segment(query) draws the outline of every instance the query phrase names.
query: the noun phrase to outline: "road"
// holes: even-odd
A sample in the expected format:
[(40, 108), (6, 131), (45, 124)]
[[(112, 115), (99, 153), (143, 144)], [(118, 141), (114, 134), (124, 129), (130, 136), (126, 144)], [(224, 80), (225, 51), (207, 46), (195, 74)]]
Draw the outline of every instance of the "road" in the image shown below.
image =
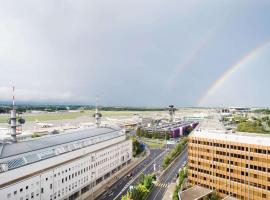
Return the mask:
[(150, 155), (143, 161), (132, 170), (132, 176), (133, 177), (129, 178), (126, 176), (121, 177), (120, 179), (109, 188), (108, 188), (107, 192), (96, 198), (98, 200), (120, 200), (122, 196), (122, 195), (126, 194), (126, 193), (131, 185), (135, 185), (139, 180), (140, 174), (144, 173), (145, 174), (152, 173), (154, 170), (154, 162), (156, 170), (159, 170), (162, 164), (163, 159), (167, 151), (164, 149), (151, 149), (150, 151)]
[(155, 184), (150, 194), (147, 199), (148, 200), (162, 200), (163, 197), (167, 189), (167, 186), (171, 183), (176, 181), (176, 177), (179, 170), (187, 160), (187, 155), (188, 157), (187, 150), (187, 146), (179, 157), (177, 157), (177, 158), (173, 164), (169, 166), (160, 178), (158, 179), (157, 184)]

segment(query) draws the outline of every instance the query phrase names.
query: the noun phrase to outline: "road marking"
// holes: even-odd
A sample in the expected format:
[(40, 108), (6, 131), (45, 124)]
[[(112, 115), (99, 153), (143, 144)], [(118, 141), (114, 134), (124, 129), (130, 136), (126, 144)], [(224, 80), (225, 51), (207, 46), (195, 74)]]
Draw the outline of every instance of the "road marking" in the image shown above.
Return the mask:
[(129, 181), (120, 192), (113, 200), (115, 200), (126, 190), (124, 189), (126, 186), (126, 188), (130, 186), (132, 182), (133, 183), (142, 173), (142, 172), (150, 166), (159, 158), (168, 151), (166, 150), (164, 151), (160, 154), (145, 167), (134, 177), (130, 180), (132, 181)]
[(166, 183), (161, 182), (157, 182), (155, 185), (158, 187), (167, 188), (168, 184)]
[[(169, 174), (167, 177), (164, 182), (166, 182), (170, 176), (168, 176), (172, 174), (175, 168), (177, 168), (177, 165), (173, 167), (173, 171), (172, 169), (170, 174), (169, 172)], [(158, 191), (154, 197), (153, 199), (156, 199), (157, 195), (158, 195), (162, 188), (160, 187), (158, 190)], [(187, 149), (186, 147), (184, 150), (179, 156), (179, 157), (183, 156), (181, 155), (185, 153), (183, 152), (187, 150)], [(184, 157), (180, 159), (182, 160), (179, 161), (184, 160), (182, 159), (186, 157)], [(165, 170), (166, 171), (170, 168), (168, 168)], [(162, 174), (164, 175), (165, 172)]]

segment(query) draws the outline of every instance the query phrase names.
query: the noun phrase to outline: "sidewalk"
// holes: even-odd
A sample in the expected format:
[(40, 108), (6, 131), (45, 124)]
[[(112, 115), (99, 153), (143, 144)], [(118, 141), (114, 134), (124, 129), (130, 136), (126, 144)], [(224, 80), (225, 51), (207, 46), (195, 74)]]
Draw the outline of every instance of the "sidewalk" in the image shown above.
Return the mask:
[(176, 183), (171, 183), (170, 186), (169, 184), (165, 194), (164, 195), (162, 199), (163, 200), (172, 200), (173, 195), (176, 185)]

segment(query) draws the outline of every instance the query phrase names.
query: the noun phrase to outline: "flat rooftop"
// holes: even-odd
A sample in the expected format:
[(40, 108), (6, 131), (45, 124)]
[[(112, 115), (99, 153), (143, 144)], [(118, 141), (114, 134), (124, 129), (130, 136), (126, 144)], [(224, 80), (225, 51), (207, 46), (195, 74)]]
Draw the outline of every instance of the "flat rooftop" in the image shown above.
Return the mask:
[(59, 134), (47, 136), (42, 137), (31, 140), (15, 143), (10, 143), (0, 144), (0, 159), (8, 157), (25, 153), (39, 150), (47, 148), (64, 144), (89, 138), (96, 136), (105, 134), (110, 133), (117, 132), (121, 129), (103, 128), (104, 127), (100, 128), (89, 128), (85, 129), (75, 130), (69, 133)]
[(223, 126), (221, 122), (216, 118), (212, 119), (207, 119), (201, 122), (197, 127), (190, 135), (192, 137), (196, 137), (210, 139), (226, 141), (231, 142), (243, 143), (248, 144), (252, 144), (266, 146), (270, 146), (270, 134), (266, 134), (239, 132), (234, 133), (228, 132), (226, 130)]
[(211, 118), (207, 118), (200, 122), (199, 127), (198, 126), (197, 130), (205, 131), (220, 132), (225, 132), (226, 130), (222, 123), (221, 123), (217, 117), (216, 115), (215, 117)]
[(180, 192), (180, 194), (181, 200), (195, 200), (200, 199), (212, 193), (214, 191), (197, 185), (194, 186), (184, 191)]
[(223, 200), (236, 200), (238, 199), (231, 196), (228, 196), (222, 199)]

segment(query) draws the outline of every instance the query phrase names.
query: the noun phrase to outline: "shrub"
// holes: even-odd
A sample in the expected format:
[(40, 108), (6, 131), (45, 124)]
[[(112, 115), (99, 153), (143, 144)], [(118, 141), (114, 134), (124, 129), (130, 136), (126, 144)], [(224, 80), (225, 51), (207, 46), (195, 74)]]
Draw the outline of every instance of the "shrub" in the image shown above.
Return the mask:
[(173, 150), (171, 150), (171, 151), (168, 155), (164, 157), (163, 163), (162, 167), (163, 165), (163, 168), (166, 168), (169, 164), (175, 157), (181, 153), (184, 148), (184, 146), (185, 146), (187, 142), (187, 138), (186, 137), (182, 139), (180, 143), (177, 144)]

